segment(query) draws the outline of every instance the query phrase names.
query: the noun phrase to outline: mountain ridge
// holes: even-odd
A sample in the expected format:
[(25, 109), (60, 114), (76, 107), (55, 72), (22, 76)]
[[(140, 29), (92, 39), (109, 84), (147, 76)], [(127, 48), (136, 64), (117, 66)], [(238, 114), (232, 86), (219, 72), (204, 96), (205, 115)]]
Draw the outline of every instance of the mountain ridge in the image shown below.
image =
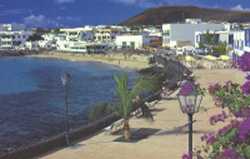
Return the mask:
[(231, 22), (236, 22), (241, 23), (246, 22), (250, 22), (250, 12), (248, 11), (239, 11), (223, 9), (215, 8), (205, 8), (194, 6), (162, 6), (160, 7), (147, 9), (141, 13), (128, 19), (121, 23), (121, 25), (160, 25), (164, 23), (168, 23), (183, 22), (187, 18), (199, 18), (203, 20), (204, 21), (210, 21)]

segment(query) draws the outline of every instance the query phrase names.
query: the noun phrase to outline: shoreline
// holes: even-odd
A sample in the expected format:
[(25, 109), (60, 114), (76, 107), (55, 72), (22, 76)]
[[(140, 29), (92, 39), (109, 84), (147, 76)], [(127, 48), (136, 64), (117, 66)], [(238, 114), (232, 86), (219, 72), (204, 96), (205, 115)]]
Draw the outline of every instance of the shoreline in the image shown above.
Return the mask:
[(74, 62), (81, 62), (85, 61), (94, 62), (99, 62), (116, 66), (121, 68), (128, 69), (141, 70), (141, 69), (149, 67), (149, 63), (146, 56), (136, 56), (132, 55), (131, 57), (126, 57), (125, 55), (121, 54), (116, 54), (114, 53), (105, 55), (103, 54), (77, 54), (73, 53), (55, 52), (48, 52), (46, 53), (42, 52), (41, 54), (27, 55), (26, 56), (26, 57), (43, 58), (48, 58), (57, 59), (66, 60)]

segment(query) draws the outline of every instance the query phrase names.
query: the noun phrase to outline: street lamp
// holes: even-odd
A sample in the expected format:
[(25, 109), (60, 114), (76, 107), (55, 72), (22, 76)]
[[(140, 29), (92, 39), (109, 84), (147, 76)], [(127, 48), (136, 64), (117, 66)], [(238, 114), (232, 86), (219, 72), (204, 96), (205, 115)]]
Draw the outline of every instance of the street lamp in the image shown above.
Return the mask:
[(187, 82), (181, 86), (181, 89), (178, 95), (177, 96), (180, 106), (181, 110), (184, 114), (187, 114), (188, 118), (189, 136), (188, 140), (189, 150), (189, 154), (191, 157), (192, 159), (192, 155), (193, 151), (192, 152), (193, 146), (192, 140), (193, 136), (193, 115), (198, 112), (203, 98), (203, 95), (198, 93), (195, 86), (192, 82)]
[(64, 94), (65, 110), (65, 129), (64, 131), (66, 143), (68, 145), (70, 145), (69, 136), (69, 108), (68, 97), (68, 93), (69, 83), (71, 76), (69, 73), (65, 72), (61, 77), (61, 81), (64, 88)]

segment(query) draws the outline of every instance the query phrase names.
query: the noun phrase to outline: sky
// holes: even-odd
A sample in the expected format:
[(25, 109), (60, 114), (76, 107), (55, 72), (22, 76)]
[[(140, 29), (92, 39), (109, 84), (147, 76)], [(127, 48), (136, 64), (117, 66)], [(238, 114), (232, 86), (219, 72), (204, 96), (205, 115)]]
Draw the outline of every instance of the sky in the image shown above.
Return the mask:
[(26, 26), (39, 27), (74, 27), (86, 25), (111, 24), (117, 24), (123, 21), (132, 16), (134, 16), (148, 8), (161, 6), (166, 5), (192, 5), (204, 7), (215, 8), (222, 8), (226, 9), (239, 10), (250, 11), (250, 0), (0, 0), (0, 23), (20, 23), (28, 25)]

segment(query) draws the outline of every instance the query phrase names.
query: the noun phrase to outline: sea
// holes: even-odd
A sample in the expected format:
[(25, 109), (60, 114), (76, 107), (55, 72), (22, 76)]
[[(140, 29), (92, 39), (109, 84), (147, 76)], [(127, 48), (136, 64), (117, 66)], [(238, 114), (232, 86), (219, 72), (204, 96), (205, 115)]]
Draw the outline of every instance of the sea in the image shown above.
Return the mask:
[(100, 102), (108, 102), (112, 101), (115, 95), (115, 83), (112, 76), (125, 72), (129, 73), (130, 81), (133, 81), (137, 75), (136, 71), (123, 69), (115, 66), (96, 62), (72, 62), (63, 60), (43, 58), (21, 57), (1, 57), (0, 60), (0, 153), (11, 151), (23, 146), (38, 142), (60, 133), (64, 131), (64, 114), (65, 112), (64, 97), (65, 92), (62, 84), (61, 77), (65, 72), (69, 73), (71, 77), (68, 84), (69, 114), (70, 128), (76, 128), (82, 126), (88, 122), (87, 115), (92, 106)]

